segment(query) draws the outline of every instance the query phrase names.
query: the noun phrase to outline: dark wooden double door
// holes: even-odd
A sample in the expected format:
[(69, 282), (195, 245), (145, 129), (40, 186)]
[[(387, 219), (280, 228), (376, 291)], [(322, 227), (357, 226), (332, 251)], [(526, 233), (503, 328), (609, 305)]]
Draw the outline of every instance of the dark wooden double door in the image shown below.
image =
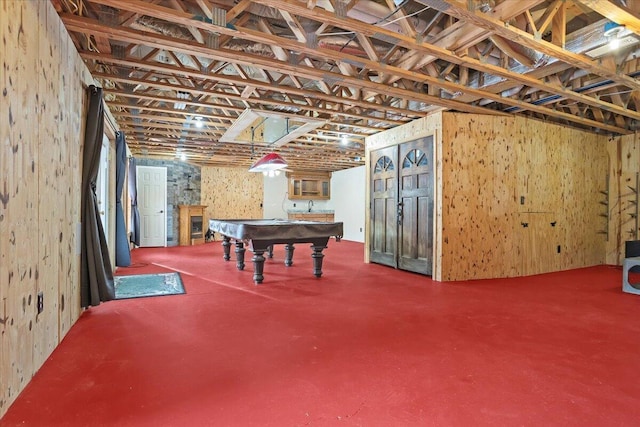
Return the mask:
[(373, 262), (428, 275), (432, 275), (433, 253), (433, 198), (434, 190), (433, 167), (433, 136), (371, 152), (371, 179), (370, 260)]

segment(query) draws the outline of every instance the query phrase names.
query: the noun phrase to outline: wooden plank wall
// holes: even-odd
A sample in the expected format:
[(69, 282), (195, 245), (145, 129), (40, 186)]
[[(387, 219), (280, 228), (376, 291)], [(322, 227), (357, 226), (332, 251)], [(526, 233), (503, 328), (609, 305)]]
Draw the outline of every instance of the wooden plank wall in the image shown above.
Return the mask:
[(520, 276), (605, 263), (605, 239), (602, 233), (599, 198), (606, 181), (607, 168), (606, 137), (524, 118), (510, 118), (452, 113), (443, 113), (442, 134), (442, 227), (441, 231), (443, 244), (441, 281)]
[(264, 179), (262, 174), (248, 172), (246, 168), (222, 168), (205, 166), (201, 168), (201, 204), (207, 206), (205, 219), (208, 225), (208, 219), (216, 218), (227, 219), (235, 218), (252, 219), (259, 219), (263, 217), (263, 196), (264, 192), (263, 185)]
[[(0, 156), (0, 260), (0, 417), (4, 413), (80, 315), (79, 276), (79, 261), (76, 232), (80, 217), (80, 167), (81, 139), (86, 99), (83, 84), (91, 82), (91, 76), (81, 60), (50, 2), (46, 1), (1, 1), (0, 6)], [(36, 304), (38, 292), (44, 296), (44, 311), (38, 315)]]
[(603, 189), (608, 195), (602, 194), (602, 201), (606, 200), (606, 204), (601, 206), (602, 212), (608, 222), (608, 231), (606, 249), (606, 263), (613, 265), (622, 265), (625, 249), (625, 241), (640, 239), (639, 221), (637, 217), (639, 203), (638, 190), (638, 184), (640, 180), (640, 139), (637, 133), (610, 139), (607, 145), (607, 150), (609, 158), (609, 174), (608, 187)]

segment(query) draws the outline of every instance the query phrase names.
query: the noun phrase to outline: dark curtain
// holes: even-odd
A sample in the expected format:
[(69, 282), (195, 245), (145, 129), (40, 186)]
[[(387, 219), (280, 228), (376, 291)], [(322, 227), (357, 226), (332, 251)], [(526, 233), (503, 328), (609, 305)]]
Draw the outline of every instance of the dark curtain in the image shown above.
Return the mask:
[(102, 97), (102, 89), (91, 85), (88, 89), (89, 105), (85, 129), (82, 175), (81, 216), (82, 227), (81, 260), (81, 306), (85, 307), (98, 305), (103, 301), (115, 299), (115, 291), (108, 249), (100, 217), (96, 193), (96, 183), (98, 172), (102, 145), (104, 121), (104, 113)]
[(131, 262), (130, 250), (125, 221), (124, 216), (124, 212), (121, 199), (124, 185), (127, 158), (126, 153), (126, 146), (125, 137), (123, 132), (117, 132), (116, 137), (116, 236), (115, 234), (116, 242), (115, 252), (116, 260), (116, 266), (125, 267), (130, 266)]
[(140, 246), (140, 218), (137, 203), (137, 179), (136, 160), (132, 156), (129, 160), (128, 186), (131, 203), (131, 221), (132, 231), (130, 239), (133, 244), (138, 247)]

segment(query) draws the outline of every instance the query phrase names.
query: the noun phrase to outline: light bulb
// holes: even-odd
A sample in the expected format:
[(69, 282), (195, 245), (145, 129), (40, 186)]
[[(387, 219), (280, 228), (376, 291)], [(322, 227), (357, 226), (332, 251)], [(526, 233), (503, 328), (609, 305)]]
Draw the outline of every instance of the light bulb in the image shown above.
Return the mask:
[(615, 37), (610, 40), (609, 45), (610, 49), (614, 50), (619, 48), (620, 46), (620, 39), (617, 37)]

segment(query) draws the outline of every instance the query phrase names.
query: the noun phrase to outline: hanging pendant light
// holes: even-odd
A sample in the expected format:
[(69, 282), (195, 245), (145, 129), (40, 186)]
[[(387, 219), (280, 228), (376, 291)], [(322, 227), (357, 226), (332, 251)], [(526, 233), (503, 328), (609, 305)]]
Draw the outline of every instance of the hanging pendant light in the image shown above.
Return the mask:
[(285, 160), (281, 156), (274, 152), (272, 152), (267, 154), (261, 158), (257, 161), (250, 167), (249, 172), (265, 172), (274, 171), (285, 168), (288, 166)]

